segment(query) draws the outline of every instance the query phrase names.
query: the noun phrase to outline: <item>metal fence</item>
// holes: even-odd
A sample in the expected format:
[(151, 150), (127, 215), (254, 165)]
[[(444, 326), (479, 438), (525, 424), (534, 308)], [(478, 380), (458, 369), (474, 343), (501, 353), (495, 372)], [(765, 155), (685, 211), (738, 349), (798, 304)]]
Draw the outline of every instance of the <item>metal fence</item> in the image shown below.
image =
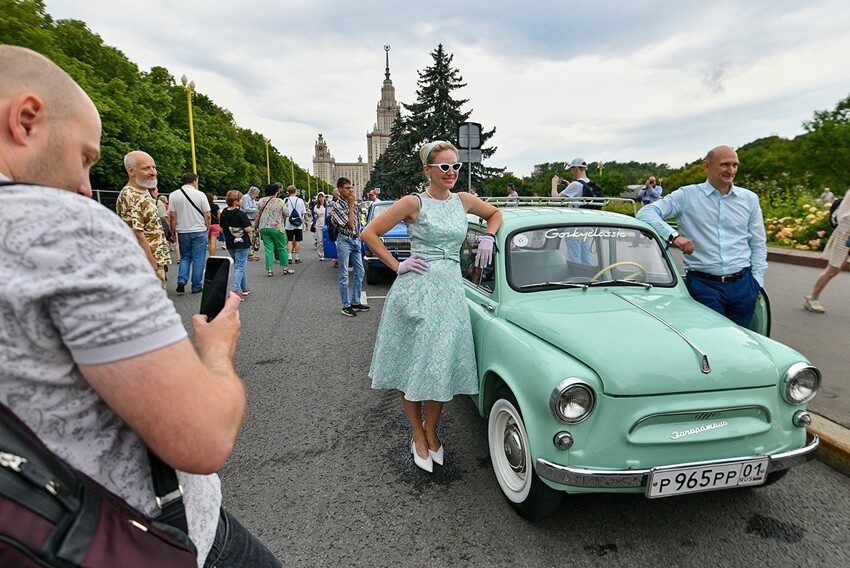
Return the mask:
[(93, 189), (92, 191), (94, 199), (111, 210), (115, 212), (116, 202), (121, 191)]

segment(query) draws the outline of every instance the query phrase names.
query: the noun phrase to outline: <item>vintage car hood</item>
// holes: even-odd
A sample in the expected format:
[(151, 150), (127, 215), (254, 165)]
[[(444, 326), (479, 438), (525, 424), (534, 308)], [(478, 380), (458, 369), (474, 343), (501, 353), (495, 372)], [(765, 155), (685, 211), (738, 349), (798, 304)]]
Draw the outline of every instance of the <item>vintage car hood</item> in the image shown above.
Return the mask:
[[(718, 314), (688, 298), (622, 288), (590, 291), (571, 290), (567, 293), (525, 300), (511, 304), (504, 316), (506, 320), (564, 351), (590, 367), (600, 376), (607, 394), (625, 396), (735, 389), (771, 385), (778, 381), (778, 370), (765, 346), (770, 340), (762, 341)], [(706, 356), (710, 372), (701, 371), (702, 358), (689, 343), (650, 313), (669, 323)]]

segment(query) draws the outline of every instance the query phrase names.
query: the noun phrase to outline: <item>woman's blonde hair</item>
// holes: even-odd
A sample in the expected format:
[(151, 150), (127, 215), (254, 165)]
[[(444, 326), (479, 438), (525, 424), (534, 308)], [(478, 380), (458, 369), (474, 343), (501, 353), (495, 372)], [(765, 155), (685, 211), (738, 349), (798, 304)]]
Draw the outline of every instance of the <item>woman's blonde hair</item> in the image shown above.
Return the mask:
[(227, 192), (225, 199), (227, 206), (230, 207), (239, 200), (243, 197), (241, 192), (237, 190), (231, 190)]
[(441, 140), (437, 140), (424, 144), (419, 151), (420, 160), (424, 166), (433, 162), (432, 156), (444, 150), (451, 150), (458, 154), (457, 150), (455, 146), (449, 142)]

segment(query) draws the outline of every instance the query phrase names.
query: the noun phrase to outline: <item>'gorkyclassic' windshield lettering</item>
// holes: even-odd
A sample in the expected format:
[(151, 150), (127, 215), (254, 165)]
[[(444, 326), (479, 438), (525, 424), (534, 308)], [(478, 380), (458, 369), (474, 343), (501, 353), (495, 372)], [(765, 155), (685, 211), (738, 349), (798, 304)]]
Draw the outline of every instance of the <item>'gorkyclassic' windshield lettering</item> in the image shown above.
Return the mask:
[(728, 426), (728, 421), (721, 421), (685, 430), (672, 432), (671, 437), (674, 440), (688, 436), (698, 434), (710, 430), (721, 428)]
[(591, 229), (581, 229), (577, 228), (564, 230), (558, 229), (549, 229), (545, 234), (546, 238), (550, 239), (555, 238), (567, 238), (587, 240), (589, 238), (622, 238), (631, 237), (631, 234), (617, 229), (601, 229), (597, 227)]

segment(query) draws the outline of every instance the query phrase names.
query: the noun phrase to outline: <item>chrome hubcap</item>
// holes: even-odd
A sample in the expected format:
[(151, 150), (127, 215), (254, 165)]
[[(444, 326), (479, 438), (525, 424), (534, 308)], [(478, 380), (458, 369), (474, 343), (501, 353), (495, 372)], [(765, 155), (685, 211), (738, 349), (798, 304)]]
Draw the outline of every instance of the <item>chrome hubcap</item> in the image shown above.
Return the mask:
[(516, 423), (511, 419), (506, 426), (503, 439), (505, 456), (508, 463), (512, 470), (516, 473), (523, 473), (525, 470), (525, 455), (521, 437)]

